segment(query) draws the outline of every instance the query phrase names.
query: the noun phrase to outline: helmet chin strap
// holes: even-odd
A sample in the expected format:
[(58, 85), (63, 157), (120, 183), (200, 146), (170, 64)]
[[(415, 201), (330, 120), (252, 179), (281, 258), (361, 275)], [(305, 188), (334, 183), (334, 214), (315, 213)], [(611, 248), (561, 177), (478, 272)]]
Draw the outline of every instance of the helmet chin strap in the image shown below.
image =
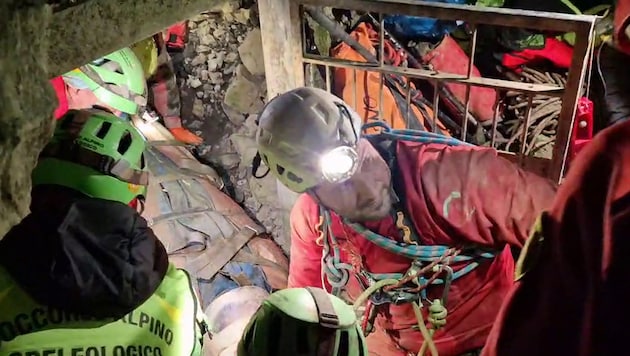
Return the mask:
[(261, 175), (258, 175), (258, 171), (261, 165), (262, 161), (262, 159), (259, 152), (257, 152), (252, 161), (252, 176), (257, 179), (262, 179), (266, 177), (270, 171), (271, 169), (267, 166), (267, 171)]
[(140, 196), (142, 197), (137, 197), (136, 199), (138, 202), (139, 209), (138, 210), (138, 214), (141, 215), (142, 215), (145, 209), (145, 201), (144, 197)]
[(322, 330), (319, 334), (317, 356), (327, 356), (334, 355), (336, 341), (337, 331), (339, 328), (339, 318), (327, 293), (320, 288), (306, 287), (305, 289), (310, 293), (314, 300), (317, 308), (319, 324), (322, 328)]

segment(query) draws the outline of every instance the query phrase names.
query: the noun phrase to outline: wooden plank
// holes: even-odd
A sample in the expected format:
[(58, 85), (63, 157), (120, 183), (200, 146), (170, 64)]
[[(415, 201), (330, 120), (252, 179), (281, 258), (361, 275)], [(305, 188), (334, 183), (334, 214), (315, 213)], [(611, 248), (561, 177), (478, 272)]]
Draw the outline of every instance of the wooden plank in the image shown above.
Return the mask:
[(464, 75), (448, 73), (442, 73), (428, 70), (411, 68), (399, 67), (386, 65), (379, 67), (377, 63), (371, 63), (353, 62), (324, 57), (318, 58), (309, 55), (303, 58), (303, 62), (319, 65), (328, 65), (335, 67), (352, 69), (367, 70), (382, 73), (403, 75), (408, 77), (417, 78), (428, 80), (439, 80), (445, 82), (454, 82), (476, 86), (508, 90), (513, 90), (551, 96), (562, 96), (564, 90), (561, 86), (542, 84), (536, 84), (497, 79), (480, 77), (468, 77)]
[[(300, 9), (295, 0), (257, 0), (261, 29), (267, 91), (267, 98), (271, 99), (289, 90), (304, 86), (304, 72), (302, 58), (302, 35)], [(283, 237), (287, 242), (290, 235), (289, 212), (297, 199), (298, 195), (284, 186), (280, 181), (276, 180), (276, 187), (279, 205), (282, 210), (281, 214), (285, 231), (282, 232)], [(283, 245), (286, 253), (287, 246)]]
[(268, 100), (284, 92), (304, 85), (304, 72), (302, 66), (302, 35), (299, 8), (292, 0), (258, 0), (258, 4), (261, 30)]
[(46, 34), (49, 38), (48, 61), (48, 74), (52, 77), (66, 72), (123, 47), (127, 46), (161, 31), (174, 23), (190, 18), (204, 11), (212, 8), (224, 0), (137, 0), (131, 1), (109, 0), (91, 0), (55, 13), (49, 26), (41, 31), (42, 35)]
[(573, 51), (573, 55), (566, 85), (566, 90), (562, 98), (562, 106), (558, 121), (557, 131), (553, 152), (550, 176), (548, 177), (559, 183), (564, 175), (565, 166), (569, 145), (569, 138), (571, 137), (577, 105), (578, 101), (583, 94), (581, 89), (584, 82), (587, 70), (587, 64), (589, 60), (589, 50), (592, 46), (594, 33), (594, 23), (587, 29), (582, 29), (576, 33), (576, 39)]
[(193, 275), (199, 278), (203, 278), (209, 280), (225, 266), (257, 233), (255, 230), (245, 227), (228, 238), (218, 237), (209, 243), (203, 253), (202, 253), (187, 264), (186, 270), (191, 271)]
[(551, 31), (568, 32), (579, 31), (589, 27), (595, 20), (596, 16), (531, 11), (527, 10), (472, 6), (410, 0), (299, 0), (299, 3), (318, 6), (325, 6), (369, 12), (379, 12), (387, 14), (402, 14), (414, 16), (428, 17), (454, 21), (460, 20), (475, 24), (516, 27)]

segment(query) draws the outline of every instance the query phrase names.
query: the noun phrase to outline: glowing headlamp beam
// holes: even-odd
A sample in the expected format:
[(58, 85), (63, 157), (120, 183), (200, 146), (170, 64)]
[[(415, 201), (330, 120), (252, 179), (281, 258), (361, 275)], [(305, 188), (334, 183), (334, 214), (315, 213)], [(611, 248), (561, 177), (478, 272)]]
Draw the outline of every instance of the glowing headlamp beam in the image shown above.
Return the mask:
[(334, 149), (321, 156), (320, 161), (320, 165), (322, 173), (325, 179), (330, 182), (333, 183), (339, 182), (349, 178), (355, 173), (357, 166), (358, 156), (355, 150), (351, 147), (346, 146), (342, 146)]

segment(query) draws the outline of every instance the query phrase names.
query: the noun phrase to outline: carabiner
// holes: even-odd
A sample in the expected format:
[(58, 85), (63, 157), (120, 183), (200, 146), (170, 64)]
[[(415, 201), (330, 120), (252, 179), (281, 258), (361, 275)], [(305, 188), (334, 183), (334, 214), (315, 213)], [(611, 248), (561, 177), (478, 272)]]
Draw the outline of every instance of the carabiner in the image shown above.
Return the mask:
[(444, 279), (444, 287), (441, 300), (442, 304), (442, 305), (446, 306), (447, 301), (451, 283), (453, 278), (453, 270), (450, 266), (446, 265), (441, 265), (440, 268), (446, 273), (446, 277)]

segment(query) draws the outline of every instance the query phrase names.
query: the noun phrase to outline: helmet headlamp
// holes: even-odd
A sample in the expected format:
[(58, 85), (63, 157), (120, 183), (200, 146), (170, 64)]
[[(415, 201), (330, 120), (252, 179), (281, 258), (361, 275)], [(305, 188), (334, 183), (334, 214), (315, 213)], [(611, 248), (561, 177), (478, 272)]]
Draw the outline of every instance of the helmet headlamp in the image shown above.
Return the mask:
[(357, 152), (353, 147), (347, 146), (340, 146), (329, 151), (320, 157), (320, 166), (323, 177), (330, 183), (338, 183), (346, 180), (352, 176), (356, 171), (358, 167), (358, 156)]

